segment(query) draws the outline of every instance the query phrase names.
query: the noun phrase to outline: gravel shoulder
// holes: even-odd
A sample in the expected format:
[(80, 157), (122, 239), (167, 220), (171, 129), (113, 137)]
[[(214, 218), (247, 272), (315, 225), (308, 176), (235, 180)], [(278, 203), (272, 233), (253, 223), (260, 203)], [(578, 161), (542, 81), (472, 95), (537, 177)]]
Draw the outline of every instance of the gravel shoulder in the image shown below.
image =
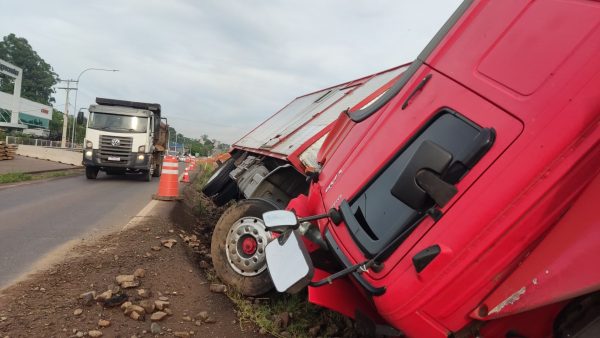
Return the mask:
[[(189, 235), (171, 222), (167, 215), (151, 215), (136, 220), (128, 229), (79, 244), (66, 253), (63, 260), (46, 270), (35, 273), (26, 279), (0, 291), (0, 337), (76, 337), (80, 336), (131, 337), (171, 336), (224, 337), (252, 337), (261, 336), (255, 326), (247, 322), (240, 322), (230, 300), (205, 278), (205, 272), (191, 257), (189, 251), (190, 244)], [(132, 310), (126, 315), (120, 305), (108, 308), (99, 295), (109, 290), (118, 295), (126, 295), (132, 305), (146, 305), (145, 311), (141, 311), (137, 320), (133, 319)], [(116, 276), (133, 275), (137, 270), (133, 285), (117, 284)], [(160, 312), (167, 313), (161, 321), (152, 321), (150, 317), (160, 318), (154, 301), (168, 302)], [(80, 295), (93, 291), (96, 295), (96, 301), (88, 295), (82, 298)], [(123, 301), (124, 296), (114, 297), (110, 300)]]

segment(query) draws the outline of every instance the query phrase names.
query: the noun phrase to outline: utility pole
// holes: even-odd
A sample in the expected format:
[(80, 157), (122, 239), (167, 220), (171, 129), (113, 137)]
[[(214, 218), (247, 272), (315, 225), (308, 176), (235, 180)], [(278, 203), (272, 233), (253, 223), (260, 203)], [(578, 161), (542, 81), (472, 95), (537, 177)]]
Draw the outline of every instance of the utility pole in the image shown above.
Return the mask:
[(68, 121), (68, 114), (69, 98), (69, 94), (71, 90), (77, 90), (77, 88), (73, 87), (70, 86), (71, 83), (75, 83), (78, 81), (74, 80), (59, 80), (59, 81), (67, 83), (67, 87), (60, 87), (57, 89), (62, 89), (66, 90), (66, 101), (64, 110), (63, 115), (63, 128), (61, 142), (61, 148), (66, 148), (66, 141)]

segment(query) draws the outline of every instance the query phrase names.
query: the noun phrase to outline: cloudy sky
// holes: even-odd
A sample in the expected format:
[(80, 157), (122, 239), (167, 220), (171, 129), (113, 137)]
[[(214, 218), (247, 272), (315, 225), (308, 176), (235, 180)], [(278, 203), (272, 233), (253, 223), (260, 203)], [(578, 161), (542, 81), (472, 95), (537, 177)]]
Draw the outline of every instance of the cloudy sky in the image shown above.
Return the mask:
[[(251, 0), (162, 0), (44, 1), (20, 0), (3, 2), (0, 14), (0, 32), (2, 36), (12, 33), (27, 39), (40, 56), (52, 65), (62, 79), (76, 79), (81, 71), (90, 67), (120, 69), (116, 73), (88, 71), (81, 78), (77, 107), (88, 107), (96, 96), (161, 103), (171, 125), (188, 137), (199, 137), (203, 134), (228, 143), (235, 141), (297, 96), (412, 61), (458, 5), (459, 0), (362, 0), (295, 0), (285, 1)], [(55, 107), (64, 110), (65, 98), (64, 90), (57, 90)]]

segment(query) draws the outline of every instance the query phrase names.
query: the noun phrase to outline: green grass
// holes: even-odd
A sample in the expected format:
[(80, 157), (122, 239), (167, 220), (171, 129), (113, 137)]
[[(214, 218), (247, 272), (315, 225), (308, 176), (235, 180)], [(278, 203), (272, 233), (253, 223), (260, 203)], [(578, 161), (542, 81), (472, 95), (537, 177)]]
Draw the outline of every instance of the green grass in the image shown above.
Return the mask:
[(13, 173), (0, 174), (0, 184), (14, 183), (27, 181), (53, 178), (71, 176), (78, 175), (82, 172), (79, 170), (66, 170), (62, 171), (59, 171), (31, 174), (17, 172)]
[(194, 182), (194, 186), (199, 193), (205, 184), (210, 176), (214, 170), (210, 165), (206, 164), (200, 164), (199, 167), (201, 169), (200, 172), (196, 178)]
[[(192, 184), (195, 190), (201, 194), (201, 191), (214, 169), (210, 165), (206, 164), (200, 164), (199, 166), (200, 170), (198, 174), (195, 178)], [(207, 211), (207, 207), (200, 201), (194, 205), (192, 210), (197, 217), (201, 217), (205, 215)]]
[[(308, 302), (306, 291), (294, 295), (273, 293), (268, 296), (254, 299), (245, 297), (234, 290), (229, 290), (227, 294), (237, 307), (239, 312), (241, 322), (247, 321), (255, 323), (258, 327), (277, 337), (284, 337), (283, 330), (293, 337), (309, 337), (309, 330), (314, 327), (319, 327), (318, 335), (327, 337), (334, 336), (338, 336), (351, 337), (356, 335), (353, 331), (352, 327), (348, 325), (349, 320), (339, 314), (317, 306)], [(289, 325), (285, 328), (281, 328), (278, 319), (281, 313), (286, 313), (290, 314)]]
[(0, 174), (0, 184), (11, 183), (26, 181), (32, 180), (32, 176), (24, 173), (17, 172), (15, 173)]

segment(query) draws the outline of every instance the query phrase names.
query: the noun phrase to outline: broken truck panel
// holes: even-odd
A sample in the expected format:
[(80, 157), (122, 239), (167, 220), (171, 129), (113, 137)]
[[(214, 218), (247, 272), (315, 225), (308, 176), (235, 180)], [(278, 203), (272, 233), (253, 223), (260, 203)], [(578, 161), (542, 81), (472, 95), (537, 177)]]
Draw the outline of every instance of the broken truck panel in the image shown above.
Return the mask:
[[(572, 205), (568, 206), (565, 214), (544, 238), (512, 273), (482, 303), (472, 315), (476, 319), (488, 320), (518, 313), (586, 294), (592, 290), (600, 290), (600, 269), (590, 269), (590, 257), (600, 257), (600, 225), (596, 210), (590, 206), (600, 200), (600, 175), (597, 175), (582, 191), (577, 193), (578, 197)], [(588, 167), (583, 167), (577, 173), (584, 176), (588, 172), (600, 169), (600, 147), (596, 146), (589, 158)], [(559, 198), (563, 195), (557, 192), (550, 198)], [(519, 291), (512, 291), (520, 286)]]
[[(593, 257), (598, 256), (598, 218), (593, 208), (600, 197), (600, 127), (600, 3), (592, 1), (466, 1), (441, 32), (389, 90), (368, 108), (342, 115), (332, 127), (317, 157), (323, 168), (310, 186), (308, 196), (292, 200), (289, 205), (301, 217), (329, 214), (331, 218), (316, 221), (330, 249), (326, 258), (314, 251), (313, 264), (334, 258), (342, 268), (326, 270), (333, 276), (344, 271), (354, 287), (370, 299), (380, 317), (407, 336), (425, 337), (476, 336), (488, 331), (491, 336), (577, 336), (587, 324), (599, 323), (600, 275), (593, 268)], [(320, 297), (318, 303), (335, 309), (337, 300)], [(313, 279), (309, 294), (321, 283)], [(578, 307), (590, 316), (576, 316)]]
[[(256, 234), (265, 233), (264, 224), (257, 216), (257, 211), (267, 207), (282, 209), (286, 206), (291, 198), (308, 193), (309, 181), (306, 175), (313, 175), (317, 173), (320, 165), (317, 161), (317, 154), (337, 118), (351, 110), (367, 105), (375, 98), (391, 86), (408, 66), (404, 65), (375, 74), (299, 97), (234, 144), (230, 152), (232, 157), (213, 173), (201, 191), (208, 196), (218, 205), (223, 205), (232, 199), (245, 200), (249, 203), (240, 203), (231, 207), (227, 212), (242, 217), (231, 224), (223, 224), (233, 220), (223, 216), (217, 224), (216, 229), (235, 231), (239, 230), (239, 222), (243, 223), (246, 234), (233, 238), (234, 242), (240, 241), (239, 245), (233, 244), (217, 231), (213, 232), (213, 246), (234, 248), (252, 244), (248, 247), (260, 247), (262, 238)], [(251, 253), (227, 250), (228, 259), (213, 259), (216, 271), (220, 278), (227, 283), (241, 286), (240, 291), (247, 295), (255, 295), (272, 287), (269, 276), (265, 270), (264, 253), (260, 250)], [(255, 267), (248, 272), (246, 267)]]
[(312, 137), (333, 122), (342, 111), (353, 107), (379, 88), (395, 78), (408, 67), (404, 65), (389, 70), (303, 96), (297, 98), (238, 141), (233, 144), (234, 148), (265, 150), (271, 153), (283, 155), (290, 155)]

